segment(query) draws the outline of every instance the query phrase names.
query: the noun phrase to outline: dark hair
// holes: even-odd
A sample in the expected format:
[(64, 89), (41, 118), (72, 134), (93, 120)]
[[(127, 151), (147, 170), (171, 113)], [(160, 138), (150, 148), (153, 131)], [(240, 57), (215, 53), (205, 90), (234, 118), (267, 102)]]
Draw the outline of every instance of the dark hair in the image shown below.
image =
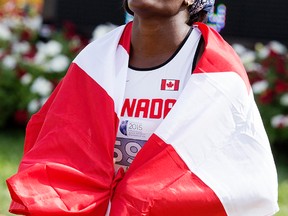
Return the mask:
[(190, 26), (191, 26), (196, 22), (201, 22), (206, 23), (208, 20), (207, 11), (202, 10), (197, 13), (192, 15), (191, 16), (191, 12), (189, 18), (186, 23)]
[[(196, 22), (202, 22), (206, 23), (207, 21), (207, 11), (202, 10), (197, 13), (192, 15), (191, 16), (191, 12), (189, 18), (186, 23), (187, 23), (187, 25), (191, 26)], [(130, 10), (129, 6), (128, 5), (128, 0), (124, 0), (123, 2), (123, 6), (126, 12), (133, 16), (134, 14), (134, 12)], [(189, 11), (189, 8), (186, 9)]]
[(129, 6), (128, 5), (128, 0), (124, 0), (123, 2), (123, 6), (126, 12), (133, 16), (134, 16), (134, 12), (130, 10)]

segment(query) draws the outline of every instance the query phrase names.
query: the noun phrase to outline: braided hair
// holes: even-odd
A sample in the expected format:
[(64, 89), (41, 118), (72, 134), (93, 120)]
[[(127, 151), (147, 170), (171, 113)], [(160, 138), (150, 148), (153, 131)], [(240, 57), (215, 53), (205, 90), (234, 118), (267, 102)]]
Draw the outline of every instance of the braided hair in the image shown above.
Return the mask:
[[(207, 21), (207, 14), (208, 14), (207, 10), (205, 10), (203, 9), (196, 13), (194, 13), (193, 6), (194, 5), (191, 5), (187, 7), (187, 10), (189, 14), (189, 17), (186, 23), (187, 25), (191, 26), (196, 22), (202, 22), (206, 23)], [(126, 12), (133, 16), (134, 14), (134, 12), (130, 10), (129, 6), (128, 5), (128, 0), (124, 0), (123, 2), (123, 6)]]

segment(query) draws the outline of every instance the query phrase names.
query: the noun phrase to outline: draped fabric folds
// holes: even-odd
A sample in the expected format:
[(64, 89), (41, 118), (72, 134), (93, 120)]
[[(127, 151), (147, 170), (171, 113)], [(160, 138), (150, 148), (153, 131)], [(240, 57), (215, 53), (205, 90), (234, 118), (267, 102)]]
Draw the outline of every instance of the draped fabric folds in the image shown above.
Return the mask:
[(205, 51), (190, 79), (173, 108), (141, 150), (126, 173), (121, 170), (115, 175), (113, 162), (115, 138), (124, 95), (129, 56), (132, 22), (116, 29), (102, 38), (89, 44), (73, 61), (66, 75), (41, 110), (31, 118), (27, 128), (23, 158), (20, 165), (18, 173), (8, 179), (7, 183), (12, 199), (10, 210), (12, 213), (32, 216), (97, 215), (127, 216), (138, 215), (152, 216), (157, 215), (238, 216), (255, 216), (272, 215), (278, 210), (277, 199), (277, 177), (274, 163), (269, 144), (251, 89), (245, 70), (236, 54), (217, 32), (201, 23), (196, 24), (194, 29), (201, 32), (205, 41)]

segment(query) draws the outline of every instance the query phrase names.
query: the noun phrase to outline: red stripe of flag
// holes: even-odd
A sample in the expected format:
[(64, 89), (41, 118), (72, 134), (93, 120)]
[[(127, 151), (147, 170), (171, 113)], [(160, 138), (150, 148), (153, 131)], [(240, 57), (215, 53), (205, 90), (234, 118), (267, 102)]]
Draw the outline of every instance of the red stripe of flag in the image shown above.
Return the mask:
[(196, 215), (199, 216), (227, 216), (226, 212), (221, 202), (212, 189), (207, 186), (204, 182), (193, 173), (189, 169), (171, 145), (166, 144), (161, 138), (153, 134), (138, 154), (123, 178), (117, 185), (112, 201), (110, 216), (126, 216), (139, 215), (160, 216), (158, 215), (173, 216), (177, 215), (186, 216)]

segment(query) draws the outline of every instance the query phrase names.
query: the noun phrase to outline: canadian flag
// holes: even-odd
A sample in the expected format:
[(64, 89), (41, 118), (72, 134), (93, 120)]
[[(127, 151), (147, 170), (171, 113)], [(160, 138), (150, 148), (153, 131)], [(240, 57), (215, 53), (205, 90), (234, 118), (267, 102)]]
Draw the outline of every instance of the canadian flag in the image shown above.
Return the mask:
[[(273, 215), (279, 210), (277, 200), (278, 196), (277, 173), (266, 133), (254, 99), (252, 90), (245, 70), (233, 49), (221, 38), (217, 32), (203, 24), (199, 23), (198, 27), (201, 31), (206, 43), (206, 49), (176, 103), (139, 152), (126, 173), (122, 168), (115, 174), (113, 159), (116, 135), (124, 97), (129, 58), (129, 51), (132, 22), (115, 30), (89, 44), (74, 60), (65, 76), (39, 112), (33, 115), (26, 130), (24, 153), (18, 172), (6, 181), (12, 200), (10, 212), (21, 215), (39, 216), (144, 216), (176, 216), (268, 216)], [(179, 88), (179, 80), (162, 80), (163, 90), (175, 90)]]
[(180, 80), (166, 79), (162, 79), (161, 86), (161, 90), (168, 91), (178, 91), (179, 89)]

